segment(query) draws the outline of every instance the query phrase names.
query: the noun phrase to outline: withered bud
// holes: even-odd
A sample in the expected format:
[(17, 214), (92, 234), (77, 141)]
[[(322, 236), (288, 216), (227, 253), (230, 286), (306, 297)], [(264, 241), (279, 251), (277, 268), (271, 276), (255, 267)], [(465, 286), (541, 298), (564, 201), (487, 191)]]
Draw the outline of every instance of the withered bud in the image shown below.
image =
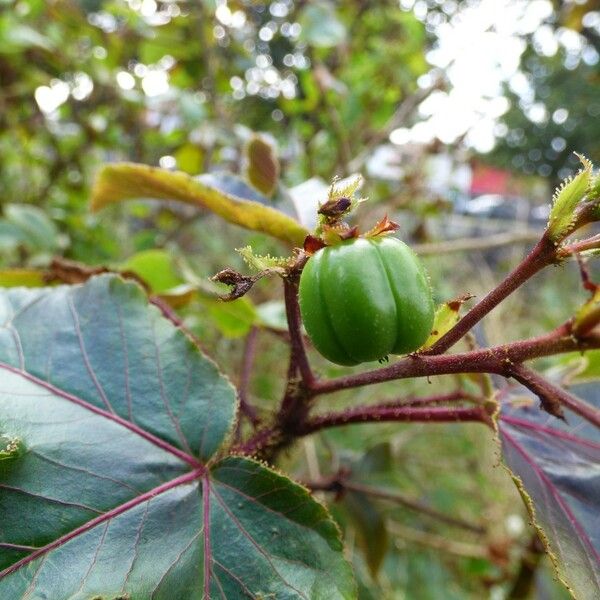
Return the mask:
[(344, 197), (331, 199), (326, 202), (319, 208), (318, 213), (326, 217), (335, 219), (341, 217), (351, 207), (351, 199)]
[(231, 301), (241, 297), (248, 292), (259, 278), (255, 276), (245, 276), (232, 269), (228, 268), (219, 272), (210, 279), (227, 285), (232, 287), (231, 291), (227, 294), (219, 295), (219, 298), (225, 301)]

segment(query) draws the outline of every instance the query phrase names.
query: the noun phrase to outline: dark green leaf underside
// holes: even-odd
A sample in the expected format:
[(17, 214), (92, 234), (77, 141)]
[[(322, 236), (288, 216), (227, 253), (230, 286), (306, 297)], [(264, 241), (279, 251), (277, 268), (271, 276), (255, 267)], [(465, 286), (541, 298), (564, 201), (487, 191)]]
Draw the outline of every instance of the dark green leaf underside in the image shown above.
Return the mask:
[[(600, 488), (600, 444), (588, 437), (587, 423), (571, 412), (567, 416), (568, 425), (539, 410), (536, 399), (532, 399), (532, 406), (515, 406), (505, 403), (499, 425), (504, 457), (511, 471), (520, 478), (520, 483), (532, 501), (536, 521), (543, 531), (556, 562), (561, 578), (569, 585), (575, 597), (581, 600), (592, 600), (598, 597), (600, 586)], [(519, 388), (521, 399), (527, 393)]]

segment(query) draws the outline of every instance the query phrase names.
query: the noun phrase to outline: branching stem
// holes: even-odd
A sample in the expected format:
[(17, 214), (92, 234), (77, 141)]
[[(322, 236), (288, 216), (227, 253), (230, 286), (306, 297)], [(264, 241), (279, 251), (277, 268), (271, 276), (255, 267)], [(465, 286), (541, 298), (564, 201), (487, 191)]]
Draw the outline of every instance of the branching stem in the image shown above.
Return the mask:
[(489, 348), (451, 355), (432, 355), (418, 354), (412, 355), (384, 368), (329, 380), (316, 382), (312, 387), (312, 392), (317, 395), (399, 379), (461, 373), (490, 373), (512, 377), (512, 365), (537, 358), (573, 351), (600, 348), (600, 334), (591, 335), (583, 339), (576, 339), (570, 333), (569, 323), (567, 323), (552, 332), (538, 337)]
[(482, 407), (383, 407), (361, 406), (310, 418), (297, 429), (297, 435), (301, 436), (310, 434), (320, 430), (355, 423), (384, 422), (474, 422), (489, 422), (490, 418)]
[(440, 354), (446, 351), (462, 338), (482, 319), (498, 305), (528, 280), (545, 267), (556, 261), (556, 248), (554, 244), (545, 234), (534, 247), (530, 253), (498, 286), (491, 291), (466, 314), (459, 322), (435, 343), (425, 354)]
[(548, 399), (556, 402), (582, 417), (589, 422), (600, 428), (600, 410), (599, 410), (574, 396), (561, 387), (554, 384), (541, 375), (523, 365), (514, 365), (510, 368), (512, 377), (524, 385), (531, 391), (537, 395), (543, 403)]
[[(324, 429), (352, 423), (365, 423), (383, 421), (410, 422), (477, 422), (492, 425), (488, 408), (480, 397), (467, 397), (461, 390), (450, 394), (383, 404), (353, 407), (334, 413), (311, 417), (310, 412), (316, 396), (401, 379), (465, 373), (487, 373), (515, 379), (539, 396), (544, 407), (556, 416), (562, 416), (562, 407), (567, 407), (600, 428), (600, 412), (521, 364), (534, 359), (569, 352), (600, 348), (600, 331), (594, 330), (587, 335), (578, 337), (573, 334), (571, 320), (545, 335), (497, 346), (449, 355), (442, 354), (463, 337), (496, 306), (543, 268), (557, 261), (557, 247), (545, 234), (525, 259), (493, 290), (488, 294), (431, 348), (424, 352), (410, 355), (389, 366), (365, 372), (327, 380), (318, 380), (310, 367), (303, 338), (298, 295), (299, 270), (290, 274), (284, 281), (284, 292), (291, 350), (287, 384), (281, 405), (272, 423), (235, 448), (239, 452), (260, 455), (270, 460), (296, 439)], [(455, 401), (469, 401), (476, 406), (434, 406)]]

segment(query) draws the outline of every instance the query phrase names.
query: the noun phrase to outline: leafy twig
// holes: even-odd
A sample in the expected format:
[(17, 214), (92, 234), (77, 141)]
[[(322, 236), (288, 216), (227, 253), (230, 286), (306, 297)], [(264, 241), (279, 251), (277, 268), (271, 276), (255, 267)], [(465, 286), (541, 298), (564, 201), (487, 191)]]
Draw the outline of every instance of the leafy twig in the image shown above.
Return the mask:
[(372, 154), (373, 151), (377, 146), (386, 141), (392, 131), (403, 125), (423, 101), (429, 97), (433, 92), (442, 89), (445, 85), (443, 78), (436, 78), (434, 82), (428, 87), (418, 90), (404, 99), (399, 105), (387, 124), (368, 141), (361, 152), (348, 163), (347, 167), (349, 172), (354, 172), (359, 170)]

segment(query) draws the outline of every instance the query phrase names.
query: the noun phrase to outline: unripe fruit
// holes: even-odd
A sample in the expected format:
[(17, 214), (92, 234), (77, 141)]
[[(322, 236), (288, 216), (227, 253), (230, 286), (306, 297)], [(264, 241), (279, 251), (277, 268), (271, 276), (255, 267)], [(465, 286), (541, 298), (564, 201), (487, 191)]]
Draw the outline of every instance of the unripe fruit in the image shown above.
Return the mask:
[(299, 290), (300, 309), (306, 330), (316, 349), (329, 360), (340, 365), (354, 365), (383, 358), (390, 354), (405, 354), (420, 348), (431, 332), (434, 316), (434, 305), (427, 275), (415, 253), (405, 244), (396, 238), (379, 237), (375, 238), (357, 238), (318, 250), (307, 262), (301, 276)]

